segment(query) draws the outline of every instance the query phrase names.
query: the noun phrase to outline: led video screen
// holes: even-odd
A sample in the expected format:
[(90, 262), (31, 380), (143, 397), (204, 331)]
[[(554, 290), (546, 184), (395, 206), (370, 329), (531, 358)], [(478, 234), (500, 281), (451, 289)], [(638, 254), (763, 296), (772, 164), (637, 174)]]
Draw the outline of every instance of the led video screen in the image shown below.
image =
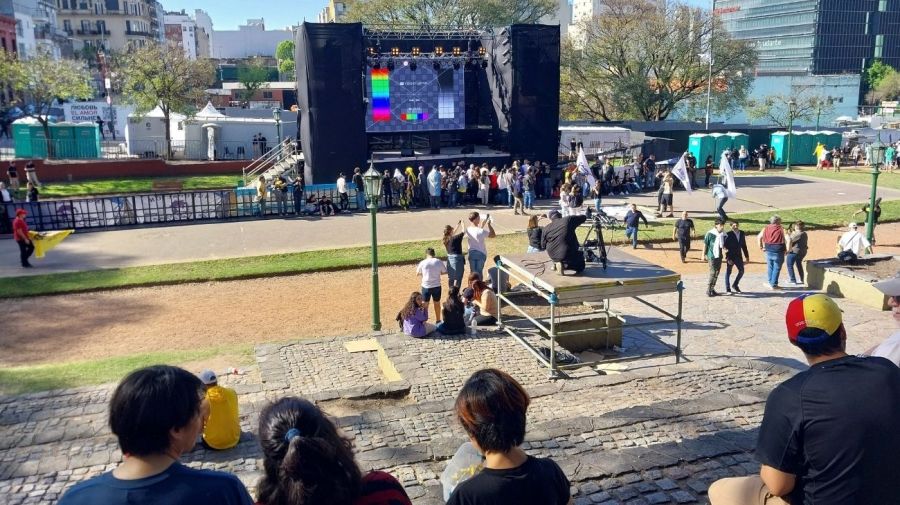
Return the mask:
[(366, 132), (373, 133), (408, 132), (434, 130), (456, 130), (465, 128), (464, 70), (445, 65), (436, 70), (430, 62), (420, 62), (414, 70), (409, 62), (398, 63), (392, 71), (383, 66), (377, 69), (369, 68), (366, 85), (369, 101), (367, 109)]

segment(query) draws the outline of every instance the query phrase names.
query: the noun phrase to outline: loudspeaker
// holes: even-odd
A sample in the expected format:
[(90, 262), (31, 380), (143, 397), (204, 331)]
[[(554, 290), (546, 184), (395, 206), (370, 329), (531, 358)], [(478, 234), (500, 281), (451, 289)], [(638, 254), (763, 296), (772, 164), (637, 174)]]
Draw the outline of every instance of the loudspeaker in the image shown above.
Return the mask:
[(400, 152), (401, 157), (414, 157), (415, 153), (413, 149), (411, 148), (402, 148)]

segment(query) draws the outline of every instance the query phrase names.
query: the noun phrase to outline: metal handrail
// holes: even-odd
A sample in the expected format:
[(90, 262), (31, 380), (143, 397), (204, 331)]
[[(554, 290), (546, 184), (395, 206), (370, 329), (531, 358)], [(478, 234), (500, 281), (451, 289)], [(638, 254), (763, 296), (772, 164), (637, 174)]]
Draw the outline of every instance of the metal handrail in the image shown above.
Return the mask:
[(255, 160), (247, 166), (243, 168), (243, 180), (245, 185), (248, 184), (248, 180), (253, 177), (282, 161), (286, 157), (284, 156), (287, 146), (291, 144), (292, 139), (287, 138), (263, 156)]

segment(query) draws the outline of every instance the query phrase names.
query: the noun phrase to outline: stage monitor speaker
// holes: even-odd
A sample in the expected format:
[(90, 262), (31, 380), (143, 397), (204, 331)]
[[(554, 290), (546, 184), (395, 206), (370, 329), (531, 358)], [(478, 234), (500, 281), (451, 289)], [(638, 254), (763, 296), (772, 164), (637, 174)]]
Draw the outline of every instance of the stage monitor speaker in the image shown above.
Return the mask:
[(414, 157), (415, 153), (413, 149), (411, 148), (402, 148), (400, 152), (401, 157)]
[(475, 145), (469, 144), (465, 146), (461, 149), (461, 154), (474, 154), (475, 151), (474, 146)]

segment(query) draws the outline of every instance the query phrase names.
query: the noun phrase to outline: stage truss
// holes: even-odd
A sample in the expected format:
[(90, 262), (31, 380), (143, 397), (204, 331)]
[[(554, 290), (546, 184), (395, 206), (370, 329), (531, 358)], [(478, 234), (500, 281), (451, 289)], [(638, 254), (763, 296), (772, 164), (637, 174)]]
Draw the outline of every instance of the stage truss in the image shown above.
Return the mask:
[[(515, 287), (517, 281), (528, 288), (527, 293), (534, 293), (549, 304), (549, 325), (545, 323), (515, 301), (524, 291), (506, 292), (498, 289), (498, 326), (518, 341), (544, 366), (548, 368), (550, 379), (565, 377), (567, 370), (673, 355), (677, 363), (681, 362), (682, 316), (684, 286), (679, 274), (661, 268), (632, 256), (616, 248), (609, 250), (609, 268), (605, 273), (599, 264), (589, 263), (584, 273), (577, 276), (559, 276), (550, 270), (551, 261), (545, 252), (511, 257), (500, 257), (496, 262), (497, 269), (509, 276), (510, 284)], [(628, 328), (641, 328), (675, 323), (676, 329), (676, 342), (674, 346), (655, 338), (655, 341), (667, 351), (645, 353), (592, 361), (584, 361), (568, 364), (556, 363), (557, 337), (595, 331), (595, 329), (558, 331), (559, 305), (584, 304), (602, 302), (602, 308), (579, 316), (604, 315), (608, 323), (611, 318), (622, 318), (624, 324), (617, 326), (623, 333)], [(536, 329), (543, 331), (546, 335), (543, 339), (549, 342), (549, 357), (545, 357), (535, 345), (528, 341), (518, 328), (503, 323), (502, 309), (504, 304), (515, 310)], [(612, 311), (611, 300), (617, 298), (632, 298), (664, 316), (661, 320), (630, 323), (623, 315)], [(673, 313), (643, 298), (646, 295), (677, 293), (677, 312)], [(548, 274), (535, 272), (535, 265), (544, 265)], [(635, 277), (635, 267), (643, 268), (644, 272)], [(625, 262), (631, 268), (623, 269)], [(621, 270), (630, 270), (630, 274)]]

